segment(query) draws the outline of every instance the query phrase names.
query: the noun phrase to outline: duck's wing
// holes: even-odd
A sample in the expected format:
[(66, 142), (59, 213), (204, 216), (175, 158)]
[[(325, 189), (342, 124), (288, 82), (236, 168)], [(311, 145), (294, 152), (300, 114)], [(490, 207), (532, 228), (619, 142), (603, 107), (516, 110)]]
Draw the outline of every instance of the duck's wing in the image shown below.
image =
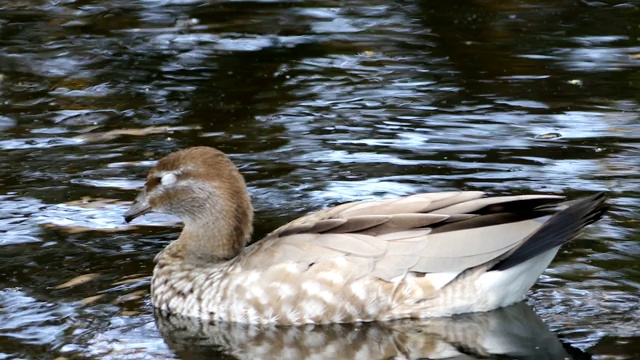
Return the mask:
[[(385, 200), (348, 203), (305, 216), (281, 227), (253, 246), (239, 259), (247, 268), (264, 268), (274, 264), (293, 262), (312, 265), (330, 259), (341, 257), (360, 269), (357, 273), (371, 275), (389, 281), (409, 273), (442, 273), (455, 275), (467, 269), (501, 259), (514, 252), (553, 215), (564, 207), (558, 205), (565, 197), (552, 195), (530, 195), (487, 197), (481, 192), (464, 191), (421, 194)], [(524, 261), (551, 248), (550, 244), (533, 249), (520, 257)]]

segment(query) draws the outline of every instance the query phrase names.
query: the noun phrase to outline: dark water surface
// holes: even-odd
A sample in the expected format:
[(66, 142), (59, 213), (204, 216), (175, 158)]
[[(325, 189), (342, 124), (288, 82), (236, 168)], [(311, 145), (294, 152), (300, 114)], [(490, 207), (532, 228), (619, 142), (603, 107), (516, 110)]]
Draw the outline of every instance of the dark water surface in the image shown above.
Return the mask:
[[(0, 11), (0, 359), (33, 358), (65, 359), (212, 358), (445, 358), (467, 353), (471, 358), (503, 353), (508, 358), (640, 358), (640, 1), (311, 1), (85, 0), (3, 0)], [(147, 293), (154, 255), (180, 232), (175, 218), (152, 214), (128, 226), (121, 217), (154, 160), (174, 150), (196, 145), (212, 145), (228, 153), (246, 176), (257, 211), (257, 236), (299, 215), (345, 201), (380, 198), (423, 191), (461, 189), (503, 194), (541, 192), (580, 196), (596, 191), (609, 191), (609, 215), (564, 248), (530, 294), (527, 304), (495, 313), (426, 322), (279, 330), (192, 324), (186, 319), (155, 319)], [(473, 343), (493, 343), (483, 354)]]

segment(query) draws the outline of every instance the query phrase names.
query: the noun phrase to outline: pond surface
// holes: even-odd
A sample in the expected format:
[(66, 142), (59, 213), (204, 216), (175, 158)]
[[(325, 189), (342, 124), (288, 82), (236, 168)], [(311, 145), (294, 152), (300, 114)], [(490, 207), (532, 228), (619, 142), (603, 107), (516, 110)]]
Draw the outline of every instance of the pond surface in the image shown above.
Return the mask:
[[(508, 358), (567, 358), (632, 359), (640, 355), (640, 1), (360, 1), (42, 0), (4, 0), (0, 8), (0, 359), (279, 358), (346, 358), (485, 357), (500, 354)], [(246, 177), (257, 211), (257, 237), (300, 215), (346, 201), (382, 198), (419, 192), (458, 189), (504, 194), (543, 192), (575, 197), (607, 190), (611, 209), (606, 217), (563, 248), (528, 297), (527, 303), (489, 314), (470, 315), (451, 320), (279, 330), (190, 323), (188, 319), (155, 318), (148, 291), (154, 256), (181, 232), (176, 218), (153, 214), (127, 226), (121, 217), (153, 162), (169, 152), (195, 145), (212, 145), (228, 153)], [(472, 342), (493, 344), (495, 348), (474, 349)]]

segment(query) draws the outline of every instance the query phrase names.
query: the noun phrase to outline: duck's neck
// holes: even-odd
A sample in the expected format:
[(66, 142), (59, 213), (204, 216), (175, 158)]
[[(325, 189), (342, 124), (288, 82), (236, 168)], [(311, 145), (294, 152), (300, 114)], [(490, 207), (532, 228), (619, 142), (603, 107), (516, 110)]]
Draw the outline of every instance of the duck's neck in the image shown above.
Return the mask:
[(251, 236), (253, 216), (253, 210), (249, 196), (244, 186), (241, 191), (224, 194), (217, 194), (209, 198), (215, 200), (202, 205), (197, 216), (184, 219), (184, 227), (179, 238), (166, 248), (158, 257), (158, 261), (167, 260), (179, 260), (197, 265), (219, 263), (232, 259), (242, 252)]

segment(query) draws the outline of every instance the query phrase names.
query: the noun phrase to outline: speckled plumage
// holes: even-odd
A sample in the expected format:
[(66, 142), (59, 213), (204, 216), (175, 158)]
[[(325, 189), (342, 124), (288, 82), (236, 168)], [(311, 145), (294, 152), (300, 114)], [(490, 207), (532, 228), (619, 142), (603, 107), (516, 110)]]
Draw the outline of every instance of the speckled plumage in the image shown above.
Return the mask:
[(185, 224), (181, 236), (158, 255), (151, 286), (151, 302), (161, 310), (209, 320), (248, 323), (306, 324), (336, 323), (444, 316), (468, 312), (487, 311), (519, 301), (552, 260), (560, 245), (571, 238), (583, 227), (599, 218), (604, 211), (602, 194), (563, 204), (561, 196), (539, 195), (487, 197), (481, 192), (453, 192), (422, 194), (385, 200), (349, 203), (307, 215), (281, 227), (245, 249), (251, 233), (252, 207), (242, 176), (224, 154), (212, 148), (196, 147), (171, 154), (163, 159), (150, 171), (145, 188), (125, 215), (130, 220), (153, 209), (179, 216)]

